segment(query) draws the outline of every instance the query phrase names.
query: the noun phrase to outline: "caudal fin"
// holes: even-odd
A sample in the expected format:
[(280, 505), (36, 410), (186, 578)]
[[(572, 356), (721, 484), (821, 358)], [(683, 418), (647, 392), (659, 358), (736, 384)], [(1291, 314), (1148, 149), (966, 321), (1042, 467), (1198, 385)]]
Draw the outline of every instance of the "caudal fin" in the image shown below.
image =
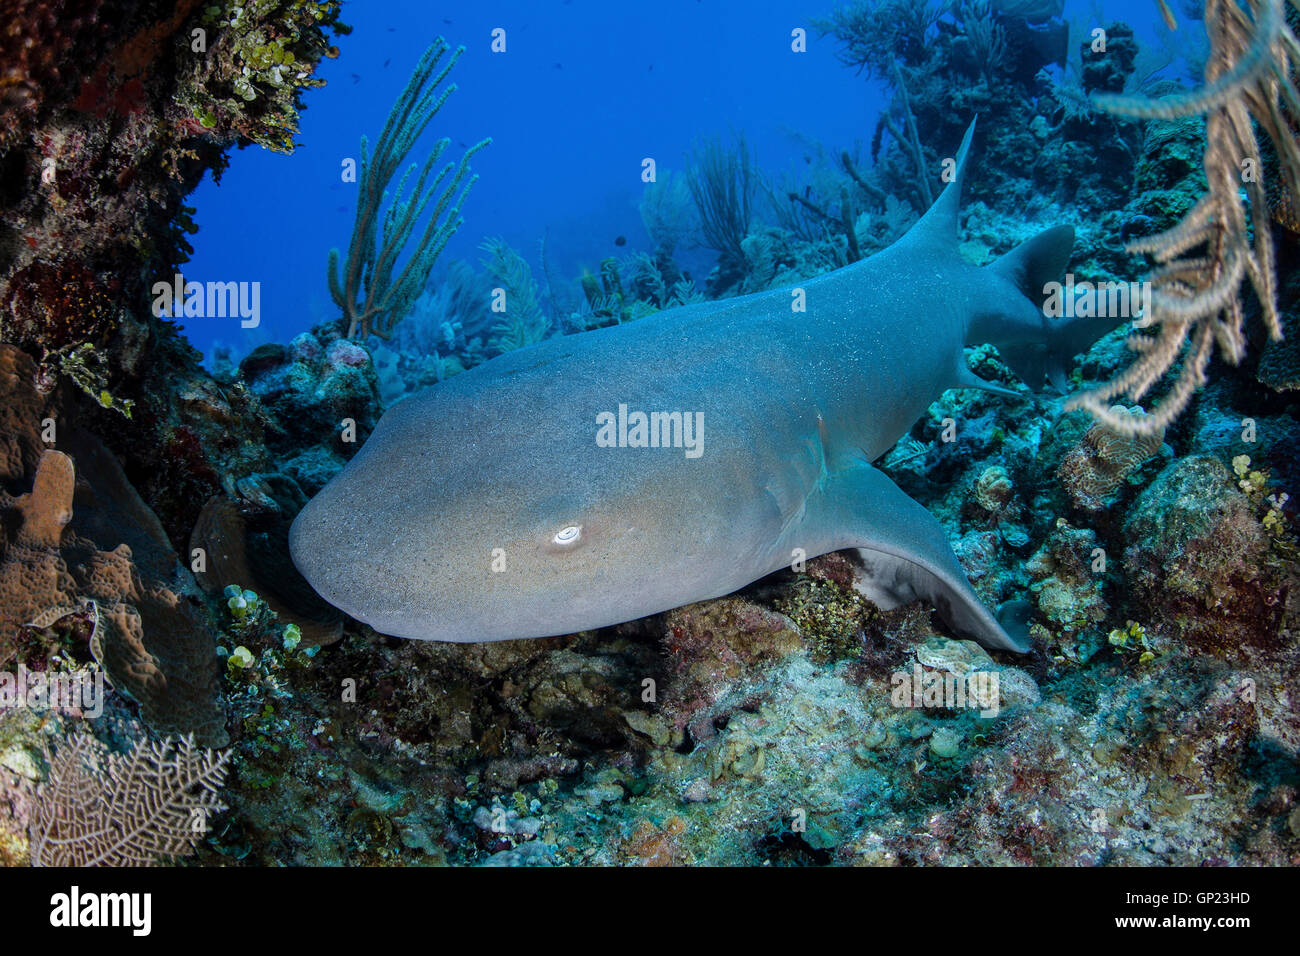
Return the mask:
[(1045, 380), (1062, 393), (1066, 387), (1066, 373), (1074, 355), (1086, 351), (1091, 344), (1123, 321), (1114, 317), (1050, 318), (1044, 308), (1054, 284), (1058, 294), (1073, 247), (1074, 229), (1070, 224), (1048, 228), (1002, 256), (988, 267), (990, 271), (1005, 279), (1019, 291), (1034, 312), (1021, 308), (1010, 310), (1007, 323), (986, 338), (997, 346), (1003, 359), (1032, 390), (1041, 390)]

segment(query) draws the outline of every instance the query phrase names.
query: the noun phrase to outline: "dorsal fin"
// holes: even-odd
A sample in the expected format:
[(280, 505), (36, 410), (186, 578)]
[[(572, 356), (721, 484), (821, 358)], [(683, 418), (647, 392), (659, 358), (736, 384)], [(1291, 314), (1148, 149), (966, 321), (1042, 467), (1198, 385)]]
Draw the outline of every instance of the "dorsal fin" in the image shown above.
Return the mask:
[(1074, 226), (1066, 224), (1046, 229), (1001, 256), (987, 268), (1006, 277), (1035, 305), (1041, 306), (1047, 294), (1045, 287), (1047, 283), (1061, 280), (1069, 263), (1074, 241)]
[(956, 157), (954, 178), (945, 186), (943, 191), (917, 223), (908, 232), (901, 242), (956, 250), (958, 218), (960, 208), (962, 183), (972, 140), (977, 121), (973, 120), (966, 130)]

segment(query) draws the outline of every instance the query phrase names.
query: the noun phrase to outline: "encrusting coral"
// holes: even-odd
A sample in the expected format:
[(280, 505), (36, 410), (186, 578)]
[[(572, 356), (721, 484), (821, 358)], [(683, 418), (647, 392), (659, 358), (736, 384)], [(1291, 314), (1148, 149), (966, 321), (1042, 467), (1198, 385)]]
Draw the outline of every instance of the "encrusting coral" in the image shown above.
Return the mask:
[[(53, 627), (71, 616), (86, 612), (90, 625), (89, 648), (116, 687), (137, 701), (146, 720), (160, 732), (194, 733), (206, 745), (226, 743), (224, 710), (220, 701), (214, 642), (204, 622), (192, 582), (188, 582), (157, 520), (126, 481), (116, 460), (92, 437), (58, 422), (57, 405), (34, 390), (35, 366), (30, 358), (12, 347), (0, 346), (0, 433), (4, 434), (3, 485), (30, 489), (15, 496), (0, 490), (0, 510), (4, 530), (0, 535), (0, 665), (21, 659), (21, 635)], [(69, 452), (48, 448), (41, 435), (51, 421), (58, 429), (58, 444)]]
[(1102, 592), (1106, 577), (1097, 564), (1100, 542), (1096, 533), (1090, 529), (1072, 527), (1062, 519), (1041, 548), (1026, 562), (1025, 568), (1033, 580), (1029, 590), (1046, 625), (1036, 625), (1035, 633), (1046, 639), (1049, 652), (1075, 662), (1087, 661), (1101, 646), (1099, 628), (1111, 609)]
[(21, 137), (35, 120), (45, 101), (52, 93), (73, 94), (79, 81), (79, 72), (67, 69), (69, 63), (93, 61), (98, 44), (107, 28), (100, 18), (102, 0), (76, 0), (60, 2), (53, 0), (15, 0), (6, 6), (7, 27), (0, 38), (0, 63), (4, 64), (0, 77), (0, 147)]
[(1269, 531), (1221, 462), (1207, 457), (1188, 457), (1168, 465), (1136, 502), (1124, 526), (1124, 567), (1139, 606), (1148, 618), (1165, 624), (1182, 640), (1233, 658), (1250, 652), (1252, 648), (1276, 648), (1281, 641), (1288, 576), (1282, 556), (1272, 554)]

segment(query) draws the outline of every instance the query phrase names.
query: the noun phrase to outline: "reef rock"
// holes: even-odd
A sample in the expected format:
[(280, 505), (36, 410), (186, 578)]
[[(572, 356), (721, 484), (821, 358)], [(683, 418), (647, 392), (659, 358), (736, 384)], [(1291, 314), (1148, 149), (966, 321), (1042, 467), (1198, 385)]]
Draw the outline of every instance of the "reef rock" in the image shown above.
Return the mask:
[(1229, 655), (1246, 646), (1271, 647), (1277, 642), (1284, 603), (1284, 562), (1273, 552), (1272, 541), (1248, 496), (1236, 487), (1224, 464), (1210, 457), (1188, 457), (1169, 465), (1136, 501), (1123, 528), (1128, 542), (1123, 562), (1137, 600), (1153, 622), (1160, 622), (1188, 642)]
[[(371, 433), (382, 412), (377, 374), (367, 350), (341, 336), (340, 330), (328, 324), (296, 336), (287, 348), (276, 344), (260, 346), (240, 362), (240, 381), (259, 398), (271, 421), (267, 430), (267, 447), (287, 457), (326, 442), (334, 453), (349, 459)], [(344, 422), (349, 420), (355, 424), (350, 434), (344, 434)]]

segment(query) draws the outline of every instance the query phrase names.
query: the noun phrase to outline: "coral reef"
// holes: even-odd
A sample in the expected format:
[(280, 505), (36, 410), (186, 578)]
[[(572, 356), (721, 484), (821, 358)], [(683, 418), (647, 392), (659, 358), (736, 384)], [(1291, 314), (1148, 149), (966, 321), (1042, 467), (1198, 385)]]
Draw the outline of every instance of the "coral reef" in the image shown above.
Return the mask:
[(1294, 561), (1288, 573), (1283, 555), (1276, 553), (1267, 528), (1245, 492), (1236, 487), (1223, 463), (1206, 457), (1188, 457), (1170, 464), (1138, 499), (1123, 529), (1129, 543), (1124, 552), (1125, 569), (1138, 606), (1144, 610), (1144, 619), (1162, 622), (1179, 640), (1235, 659), (1255, 648), (1280, 647), (1288, 576), (1294, 576)]
[[(351, 32), (337, 20), (342, 6), (340, 0), (255, 0), (238, 4), (204, 4), (197, 15), (198, 28), (215, 36), (206, 53), (213, 64), (203, 76), (184, 86), (178, 104), (191, 112), (186, 126), (203, 130), (233, 128), (243, 140), (282, 152), (293, 151), (302, 92), (325, 85), (311, 74), (321, 58), (338, 56), (337, 49), (329, 45), (324, 31)], [(183, 0), (172, 19), (154, 26), (130, 41), (135, 50), (169, 32), (200, 4), (194, 0)], [(119, 62), (133, 66), (128, 58), (119, 54)], [(191, 49), (195, 37), (191, 29)]]
[[(5, 119), (0, 140), (0, 339), (23, 348), (37, 360), (43, 389), (58, 379), (72, 379), (99, 404), (82, 421), (122, 458), (128, 476), (160, 516), (173, 542), (183, 541), (200, 506), (217, 488), (216, 473), (245, 473), (256, 444), (258, 417), (234, 395), (223, 394), (198, 369), (198, 355), (178, 338), (173, 324), (150, 310), (150, 282), (177, 274), (187, 255), (186, 233), (195, 231), (183, 199), (208, 171), (219, 176), (231, 145), (255, 143), (288, 150), (302, 91), (320, 84), (313, 74), (320, 58), (333, 53), (325, 37), (340, 30), (337, 0), (259, 0), (253, 3), (164, 3), (159, 0), (19, 1), (6, 14), (0, 108)], [(130, 414), (131, 426), (121, 429), (119, 413)]]
[[(1085, 512), (1100, 512), (1114, 505), (1117, 491), (1127, 482), (1136, 482), (1136, 474), (1144, 464), (1156, 457), (1162, 447), (1164, 431), (1130, 433), (1116, 430), (1104, 422), (1098, 422), (1087, 431), (1078, 445), (1064, 456), (1056, 474), (1075, 507)], [(1113, 416), (1135, 417), (1145, 415), (1140, 407), (1127, 408), (1116, 406), (1110, 410)]]
[[(827, 272), (884, 248), (911, 224), (940, 186), (941, 152), (979, 112), (981, 169), (962, 223), (962, 255), (986, 264), (1048, 216), (1078, 225), (1077, 277), (1114, 281), (1136, 268), (1123, 246), (1205, 218), (1198, 196), (1218, 196), (1212, 226), (1241, 227), (1222, 246), (1267, 291), (1263, 209), (1275, 219), (1279, 269), (1292, 253), (1284, 197), (1270, 184), (1294, 159), (1280, 143), (1245, 230), (1219, 162), (1245, 140), (1235, 82), (1256, 83), (1273, 2), (1211, 6), (1222, 34), (1207, 94), (1230, 136), (1190, 115), (1158, 124), (1095, 110), (1090, 94), (1160, 94), (1128, 26), (1108, 23), (1105, 53), (1084, 44), (1077, 71), (1050, 72), (1066, 54), (1059, 4), (852, 2), (825, 21), (848, 63), (886, 84), (891, 100), (869, 146), (810, 148), (800, 175), (766, 181), (746, 147), (706, 146), (687, 173), (661, 171), (639, 204), (652, 249), (626, 251), (568, 282), (495, 239), (483, 261), (389, 275), (384, 344), (365, 340), (359, 292), (350, 313), (209, 376), (170, 322), (149, 310), (148, 281), (178, 271), (192, 227), (183, 198), (236, 142), (291, 149), (297, 109), (337, 24), (338, 4), (283, 0), (203, 4), (129, 0), (16, 0), (0, 48), (0, 599), (0, 672), (107, 674), (113, 685), (97, 718), (79, 707), (20, 707), (0, 712), (0, 865), (88, 861), (97, 844), (56, 844), (68, 823), (113, 817), (112, 767), (129, 783), (131, 760), (184, 811), (198, 805), (209, 828), (131, 844), (131, 863), (191, 850), (198, 865), (895, 865), (1300, 864), (1300, 708), (1300, 587), (1294, 530), (1297, 426), (1287, 393), (1295, 378), (1286, 342), (1268, 345), (1257, 368), (1219, 369), (1189, 414), (1176, 421), (1105, 401), (1106, 419), (1094, 424), (1021, 387), (1018, 397), (948, 391), (877, 466), (939, 518), (977, 592), (990, 604), (1023, 599), (1035, 650), (1014, 658), (951, 638), (920, 603), (882, 611), (854, 588), (861, 569), (852, 553), (827, 554), (728, 596), (594, 633), (478, 646), (387, 639), (319, 604), (288, 563), (284, 537), (295, 514), (366, 440), (386, 404), (538, 338), (635, 320), (672, 306), (775, 287)], [(403, 209), (446, 201), (424, 251), (437, 254), (469, 179), (463, 160)], [(1123, 335), (1111, 334), (1068, 371), (1071, 391), (1113, 378), (1126, 360)], [(721, 258), (699, 287), (675, 256), (702, 238)], [(980, 377), (1014, 388), (1017, 380), (991, 347), (966, 351)], [(397, 140), (370, 159), (379, 193), (406, 157)], [(429, 107), (445, 94), (435, 63), (425, 63)], [(1278, 311), (1294, 310), (1294, 281), (1279, 275)], [(183, 766), (208, 784), (196, 795), (174, 785)], [(1255, 11), (1258, 30), (1223, 20)]]
[(266, 424), (264, 443), (278, 461), (323, 442), (331, 453), (343, 459), (350, 458), (370, 434), (380, 415), (377, 375), (369, 352), (342, 334), (341, 323), (330, 323), (298, 335), (287, 345), (269, 344), (258, 347), (241, 361), (234, 384), (255, 397)]
[[(63, 415), (33, 387), (37, 369), (30, 358), (10, 346), (0, 346), (0, 390), (5, 411), (5, 487), (27, 489), (17, 496), (0, 490), (0, 513), (5, 514), (0, 563), (0, 664), (20, 663), (26, 657), (23, 635), (58, 629), (86, 642), (82, 647), (100, 663), (116, 687), (137, 701), (147, 722), (159, 732), (193, 733), (208, 746), (225, 743), (224, 714), (218, 691), (215, 652), (192, 581), (180, 567), (157, 519), (130, 486), (115, 459), (93, 437), (57, 422)], [(60, 428), (57, 443), (69, 453), (47, 447), (49, 422)]]
[(1108, 617), (1109, 606), (1103, 595), (1105, 577), (1098, 558), (1104, 555), (1097, 534), (1090, 529), (1072, 527), (1062, 519), (1043, 545), (1026, 564), (1026, 570), (1033, 580), (1030, 589), (1040, 615), (1047, 623), (1034, 628), (1036, 635), (1045, 638), (1049, 653), (1077, 663), (1085, 662), (1103, 646), (1098, 626)]

